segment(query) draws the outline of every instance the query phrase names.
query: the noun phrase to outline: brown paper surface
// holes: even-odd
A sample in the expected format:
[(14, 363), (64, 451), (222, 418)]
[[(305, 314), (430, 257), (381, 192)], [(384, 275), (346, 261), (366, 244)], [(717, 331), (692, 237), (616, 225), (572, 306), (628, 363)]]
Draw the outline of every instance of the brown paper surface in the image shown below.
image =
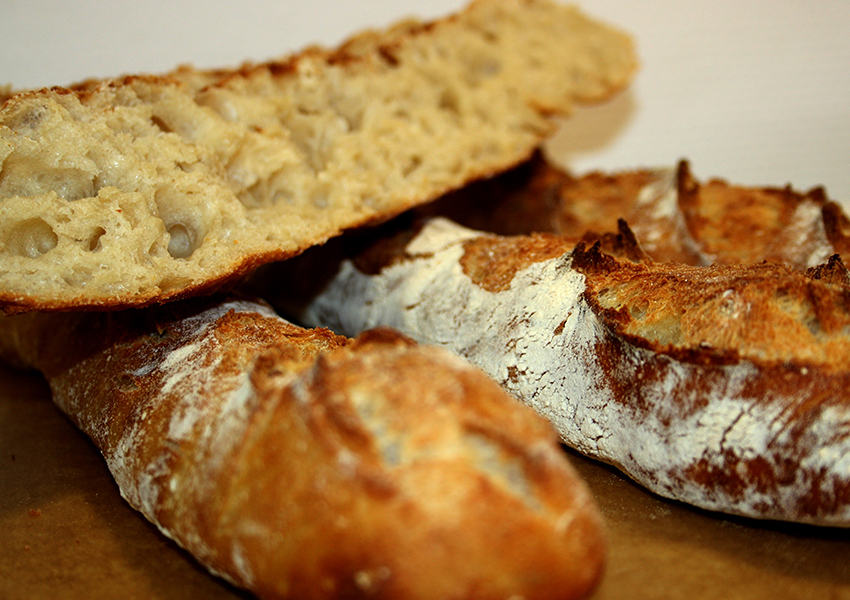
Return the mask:
[[(98, 451), (52, 404), (46, 383), (37, 375), (0, 368), (0, 598), (5, 600), (76, 599), (227, 599), (251, 597), (210, 575), (123, 501)], [(610, 546), (607, 571), (594, 599), (802, 599), (850, 599), (850, 531), (748, 521), (702, 512), (650, 495), (612, 469), (571, 453), (572, 459), (589, 484), (606, 519)]]

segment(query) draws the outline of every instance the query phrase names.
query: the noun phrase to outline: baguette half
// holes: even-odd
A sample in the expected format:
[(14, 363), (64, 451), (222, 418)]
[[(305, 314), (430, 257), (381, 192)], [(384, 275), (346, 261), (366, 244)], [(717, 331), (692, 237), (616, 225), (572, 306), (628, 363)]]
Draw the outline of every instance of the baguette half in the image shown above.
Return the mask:
[(459, 13), (432, 23), (404, 22), (384, 32), (365, 32), (334, 50), (310, 49), (279, 61), (231, 70), (197, 71), (186, 67), (162, 76), (140, 75), (12, 95), (0, 109), (0, 309), (10, 313), (31, 310), (141, 306), (209, 292), (231, 283), (260, 264), (290, 257), (351, 227), (382, 219), (524, 161), (553, 129), (550, 113), (568, 113), (574, 104), (602, 101), (629, 83), (636, 63), (631, 39), (622, 32), (592, 20), (573, 7), (546, 0), (478, 0)]
[(620, 233), (590, 247), (555, 235), (499, 236), (470, 230), (440, 217), (381, 240), (344, 261), (312, 297), (288, 303), (285, 290), (278, 291), (278, 304), (303, 323), (323, 325), (350, 335), (380, 324), (396, 328), (421, 342), (449, 349), (479, 366), (505, 389), (549, 419), (569, 446), (616, 466), (655, 493), (703, 508), (751, 517), (845, 527), (850, 525), (850, 369), (850, 289), (840, 257), (809, 273), (774, 263), (699, 267), (650, 261), (624, 223)]
[(265, 305), (243, 300), (205, 300), (193, 304), (173, 303), (158, 309), (105, 313), (29, 313), (0, 320), (0, 356), (41, 370), (49, 382), (55, 403), (98, 445), (125, 499), (212, 572), (264, 598), (580, 598), (588, 595), (600, 579), (606, 553), (601, 521), (584, 484), (572, 469), (549, 423), (510, 397), (473, 366), (443, 350), (418, 346), (397, 333), (380, 329), (350, 341), (323, 330), (303, 330), (279, 318)]

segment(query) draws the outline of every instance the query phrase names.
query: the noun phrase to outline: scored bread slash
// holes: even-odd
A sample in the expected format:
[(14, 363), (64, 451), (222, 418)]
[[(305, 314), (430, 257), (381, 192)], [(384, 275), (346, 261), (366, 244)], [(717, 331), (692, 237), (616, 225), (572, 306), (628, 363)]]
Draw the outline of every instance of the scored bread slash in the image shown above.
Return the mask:
[(570, 464), (549, 424), (465, 361), (444, 350), (420, 346), (391, 330), (377, 330), (351, 340), (324, 330), (302, 330), (277, 316), (266, 305), (243, 299), (204, 298), (136, 311), (26, 314), (0, 317), (0, 357), (40, 369), (49, 383), (55, 403), (97, 444), (126, 500), (211, 571), (263, 598), (338, 598), (367, 597), (403, 599), (461, 598), (584, 598), (600, 581), (607, 551), (601, 519), (585, 485)]
[(528, 158), (553, 128), (549, 114), (568, 113), (574, 104), (603, 101), (628, 84), (637, 65), (630, 36), (581, 14), (576, 8), (545, 0), (478, 0), (455, 15), (430, 23), (404, 22), (386, 31), (363, 33), (334, 50), (312, 49), (280, 61), (215, 72), (181, 68), (162, 76), (140, 75), (12, 95), (0, 109), (0, 306), (5, 312), (141, 306), (207, 292), (228, 285), (260, 264), (293, 256), (349, 228), (387, 218), (474, 180), (505, 170)]
[[(647, 260), (629, 229), (592, 246), (549, 234), (502, 236), (469, 230), (443, 218), (433, 218), (421, 226), (382, 238), (343, 261), (312, 297), (298, 298), (298, 291), (278, 286), (273, 302), (299, 322), (310, 326), (321, 325), (350, 336), (377, 325), (393, 327), (420, 342), (446, 348), (472, 361), (513, 395), (549, 418), (569, 446), (616, 466), (655, 493), (707, 509), (759, 518), (846, 527), (850, 525), (850, 416), (845, 394), (850, 384), (850, 290), (846, 270), (837, 255), (827, 266), (805, 272), (777, 263), (695, 266)], [(279, 277), (283, 271), (269, 270), (262, 277)], [(279, 268), (296, 269), (297, 261)]]

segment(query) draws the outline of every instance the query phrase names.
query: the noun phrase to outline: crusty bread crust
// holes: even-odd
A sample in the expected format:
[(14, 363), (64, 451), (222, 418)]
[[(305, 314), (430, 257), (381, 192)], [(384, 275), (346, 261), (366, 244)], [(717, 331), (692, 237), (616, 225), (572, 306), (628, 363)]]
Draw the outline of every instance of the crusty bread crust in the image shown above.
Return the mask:
[(636, 169), (609, 173), (597, 172), (576, 176), (550, 162), (540, 151), (531, 160), (507, 172), (456, 191), (421, 210), (424, 214), (442, 215), (470, 228), (507, 235), (552, 232), (575, 241), (593, 242), (605, 235), (619, 233), (618, 220), (624, 219), (648, 256), (656, 261), (696, 265), (757, 263), (766, 259), (802, 270), (825, 264), (834, 253), (850, 259), (850, 222), (839, 204), (829, 199), (823, 187), (800, 192), (790, 187), (763, 187), (735, 185), (718, 178), (700, 182), (693, 174), (689, 162), (682, 160), (673, 168)]
[(636, 65), (630, 37), (586, 17), (575, 8), (544, 0), (478, 0), (456, 15), (429, 24), (405, 22), (383, 33), (366, 32), (334, 50), (311, 48), (294, 57), (232, 70), (200, 71), (183, 68), (162, 76), (140, 75), (13, 95), (0, 109), (0, 307), (7, 312), (140, 306), (208, 292), (229, 284), (262, 263), (290, 257), (353, 226), (384, 219), (479, 178), (489, 176), (525, 160), (553, 128), (546, 115), (569, 112), (574, 103), (601, 101), (628, 84)]
[(281, 303), (281, 307), (300, 308), (297, 319), (350, 334), (379, 324), (394, 327), (419, 341), (448, 348), (479, 366), (511, 393), (551, 420), (569, 446), (616, 466), (654, 492), (708, 509), (753, 517), (850, 527), (850, 410), (845, 397), (850, 378), (846, 359), (850, 354), (850, 292), (840, 260), (808, 273), (780, 264), (694, 266), (656, 263), (648, 259), (626, 227), (605, 253), (601, 242), (590, 246), (550, 234), (506, 237), (469, 230), (439, 217), (395, 240), (380, 241), (353, 259), (347, 259), (314, 297), (300, 305)]
[(275, 316), (266, 306), (244, 300), (208, 301), (204, 304), (173, 303), (155, 310), (107, 313), (33, 313), (2, 318), (0, 354), (41, 369), (49, 381), (55, 402), (100, 448), (126, 500), (212, 571), (264, 598), (508, 598), (585, 598), (600, 580), (605, 554), (602, 525), (586, 488), (570, 466), (549, 424), (507, 395), (477, 369), (445, 351), (417, 346), (397, 333), (378, 330), (351, 341), (324, 330), (302, 330)]

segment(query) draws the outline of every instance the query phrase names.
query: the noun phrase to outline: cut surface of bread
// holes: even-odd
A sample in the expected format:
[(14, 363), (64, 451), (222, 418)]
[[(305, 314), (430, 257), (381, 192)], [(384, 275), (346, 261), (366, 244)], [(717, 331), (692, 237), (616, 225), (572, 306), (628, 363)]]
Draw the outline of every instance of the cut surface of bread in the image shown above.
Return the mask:
[(207, 292), (228, 284), (260, 264), (292, 256), (349, 228), (390, 216), (527, 159), (552, 129), (549, 113), (568, 113), (575, 103), (602, 101), (628, 84), (637, 63), (628, 35), (588, 18), (573, 7), (546, 0), (478, 0), (459, 13), (432, 23), (405, 22), (384, 32), (365, 32), (334, 50), (312, 49), (280, 61), (215, 72), (182, 68), (161, 76), (140, 75), (12, 95), (0, 109), (0, 307), (6, 311), (139, 306)]
[(24, 314), (0, 318), (0, 356), (40, 369), (51, 386), (54, 402), (97, 444), (127, 501), (213, 572), (265, 599), (368, 598), (416, 599), (451, 598), (584, 598), (600, 580), (606, 552), (603, 528), (594, 503), (545, 420), (509, 396), (479, 370), (444, 350), (419, 346), (395, 332), (378, 329), (351, 341), (324, 330), (303, 330), (278, 317), (266, 305), (244, 299), (209, 299), (133, 311)]
[(305, 324), (326, 326), (349, 335), (377, 325), (391, 326), (423, 343), (445, 347), (475, 363), (512, 394), (550, 419), (570, 447), (615, 465), (654, 492), (703, 508), (752, 517), (850, 527), (850, 405), (846, 391), (850, 382), (850, 289), (840, 257), (810, 272), (775, 263), (700, 266), (652, 262), (629, 230), (591, 246), (552, 234), (501, 236), (474, 231), (440, 217), (391, 237), (374, 239), (369, 246), (343, 261), (309, 298), (290, 303), (281, 287), (277, 305)]

